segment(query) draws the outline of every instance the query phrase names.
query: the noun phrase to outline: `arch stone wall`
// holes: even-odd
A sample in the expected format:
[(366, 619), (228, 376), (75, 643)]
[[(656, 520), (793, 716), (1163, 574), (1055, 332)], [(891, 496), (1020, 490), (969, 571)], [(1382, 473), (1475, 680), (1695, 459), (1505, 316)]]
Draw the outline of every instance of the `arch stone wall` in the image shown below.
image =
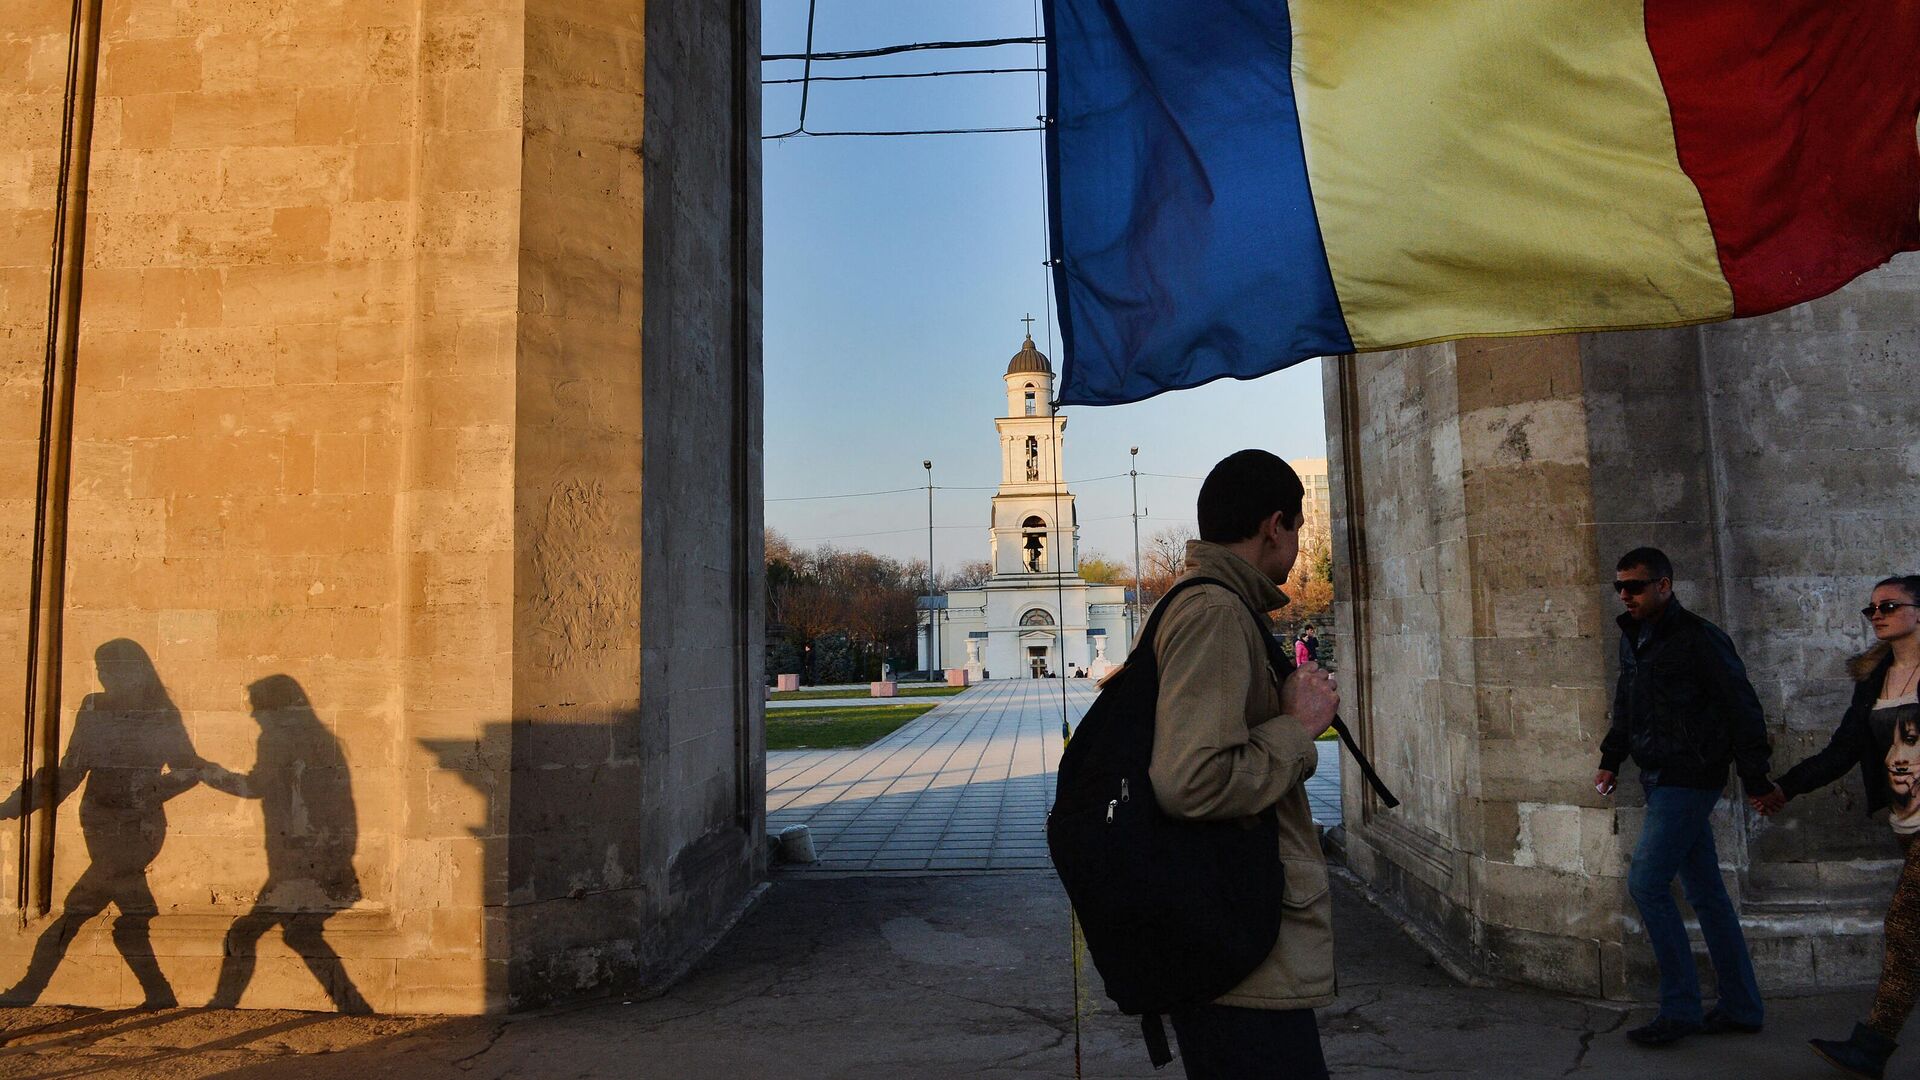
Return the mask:
[[(1674, 557), (1679, 596), (1732, 633), (1769, 715), (1777, 773), (1822, 743), (1847, 700), (1843, 660), (1868, 641), (1856, 611), (1872, 580), (1909, 569), (1920, 474), (1910, 419), (1920, 407), (1920, 259), (1908, 254), (1826, 299), (1763, 318), (1690, 329), (1453, 343), (1329, 362), (1326, 374), (1343, 697), (1403, 807), (1386, 813), (1355, 783), (1346, 784), (1346, 845), (1352, 869), (1460, 969), (1614, 998), (1649, 996), (1655, 972), (1623, 880), (1642, 817), (1631, 765), (1615, 802), (1596, 796), (1590, 782), (1609, 717), (1617, 604), (1604, 585), (1620, 552), (1650, 542)], [(1878, 973), (1877, 925), (1898, 852), (1883, 822), (1864, 819), (1851, 781), (1794, 803), (1784, 817), (1763, 822), (1723, 803), (1715, 823), (1725, 872), (1738, 898), (1765, 985), (1775, 988), (1862, 985)]]
[[(124, 0), (87, 23), (92, 94), (66, 95), (69, 24), (86, 0), (50, 0), (1, 11), (0, 242), (0, 701), (0, 796), (64, 774), (85, 780), (49, 815), (44, 784), (26, 821), (0, 820), (0, 987), (23, 999), (114, 1007), (156, 1000), (128, 973), (156, 968), (182, 1004), (206, 1003), (228, 973), (229, 927), (251, 910), (325, 923), (319, 932), (258, 937), (240, 1005), (336, 1008), (353, 992), (380, 1011), (482, 1012), (672, 976), (735, 912), (762, 876), (758, 5), (677, 0), (405, 0), (335, 3)], [(47, 964), (34, 959), (91, 865), (90, 838), (154, 893), (144, 943), (117, 942), (97, 919)], [(172, 706), (82, 710), (118, 668), (95, 665), (95, 647), (124, 639), (144, 650)], [(64, 117), (92, 120), (85, 212), (55, 246)], [(277, 744), (248, 687), (277, 674), (300, 686), (323, 733)], [(50, 268), (69, 250), (80, 260), (75, 354), (48, 367)], [(332, 812), (278, 819), (262, 793), (307, 766), (326, 772)], [(122, 780), (144, 792), (117, 834), (86, 837), (85, 801)], [(284, 852), (319, 838), (352, 861), (322, 888)], [(64, 625), (28, 642), (35, 566)], [(32, 715), (23, 715), (27, 674), (46, 663), (59, 675)], [(72, 454), (71, 482), (42, 484), (35, 462), (56, 450)], [(67, 525), (64, 559), (35, 549), (35, 520)], [(72, 394), (72, 426), (41, 429), (54, 386)], [(75, 733), (104, 715), (119, 737), (81, 746)], [(47, 859), (20, 858), (22, 838), (51, 837)]]

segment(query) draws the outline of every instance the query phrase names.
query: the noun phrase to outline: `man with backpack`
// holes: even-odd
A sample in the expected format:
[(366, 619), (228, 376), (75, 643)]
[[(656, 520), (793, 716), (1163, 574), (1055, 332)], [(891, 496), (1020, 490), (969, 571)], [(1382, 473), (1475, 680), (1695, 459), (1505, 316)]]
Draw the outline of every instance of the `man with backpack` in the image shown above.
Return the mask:
[(1339, 701), (1333, 677), (1311, 662), (1282, 679), (1270, 661), (1269, 643), (1248, 611), (1268, 612), (1288, 602), (1280, 590), (1297, 556), (1304, 488), (1291, 466), (1264, 450), (1243, 450), (1224, 459), (1208, 475), (1198, 497), (1199, 540), (1189, 542), (1183, 578), (1208, 578), (1225, 584), (1197, 585), (1169, 595), (1154, 638), (1160, 680), (1149, 775), (1158, 805), (1172, 819), (1208, 821), (1247, 819), (1272, 809), (1279, 822), (1279, 855), (1284, 873), (1278, 936), (1267, 959), (1218, 1000), (1170, 1013), (1187, 1077), (1317, 1079), (1327, 1075), (1313, 1010), (1334, 1000), (1332, 916), (1327, 871), (1303, 785), (1319, 763), (1314, 740), (1332, 724)]

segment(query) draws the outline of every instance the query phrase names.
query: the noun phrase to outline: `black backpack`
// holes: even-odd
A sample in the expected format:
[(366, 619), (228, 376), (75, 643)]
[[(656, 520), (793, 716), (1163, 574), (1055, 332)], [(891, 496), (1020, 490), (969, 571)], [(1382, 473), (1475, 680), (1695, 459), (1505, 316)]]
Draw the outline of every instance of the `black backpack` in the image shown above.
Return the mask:
[[(1231, 990), (1269, 956), (1280, 930), (1284, 876), (1278, 853), (1278, 813), (1271, 807), (1250, 819), (1204, 822), (1175, 820), (1159, 809), (1149, 778), (1159, 680), (1153, 642), (1159, 619), (1177, 592), (1202, 584), (1231, 588), (1220, 580), (1196, 577), (1178, 581), (1156, 607), (1122, 669), (1104, 688), (1066, 745), (1059, 767), (1056, 800), (1046, 822), (1050, 853), (1109, 996), (1123, 1013), (1140, 1015), (1149, 1054), (1156, 1068), (1172, 1060), (1160, 1014), (1210, 1002)], [(1265, 619), (1249, 607), (1281, 682), (1293, 672), (1293, 664), (1269, 634)], [(1336, 719), (1336, 726), (1386, 804), (1397, 805)]]

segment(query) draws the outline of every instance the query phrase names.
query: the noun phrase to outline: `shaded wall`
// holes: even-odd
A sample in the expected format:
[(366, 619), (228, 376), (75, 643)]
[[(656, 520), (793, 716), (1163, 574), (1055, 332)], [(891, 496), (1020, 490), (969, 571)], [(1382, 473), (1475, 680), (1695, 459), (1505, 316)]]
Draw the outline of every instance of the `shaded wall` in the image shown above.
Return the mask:
[[(1352, 866), (1462, 967), (1577, 992), (1645, 996), (1654, 974), (1623, 879), (1643, 814), (1630, 766), (1615, 801), (1596, 797), (1590, 783), (1610, 710), (1617, 605), (1604, 586), (1621, 551), (1650, 542), (1673, 556), (1681, 599), (1730, 630), (1748, 663), (1775, 733), (1776, 772), (1823, 743), (1847, 698), (1841, 662), (1867, 640), (1856, 611), (1873, 579), (1906, 568), (1911, 501), (1920, 473), (1898, 422), (1920, 396), (1898, 373), (1919, 354), (1920, 266), (1908, 255), (1828, 299), (1762, 319), (1686, 330), (1464, 342), (1340, 361), (1327, 374), (1330, 440), (1336, 456), (1335, 553), (1339, 625), (1354, 637), (1340, 677), (1390, 782), (1416, 796), (1388, 814), (1352, 784), (1346, 794)], [(1877, 914), (1893, 870), (1884, 823), (1863, 820), (1851, 781), (1793, 805), (1786, 816), (1766, 823), (1724, 803), (1715, 823), (1725, 873), (1739, 898), (1765, 982), (1777, 986), (1851, 985), (1870, 979), (1877, 966)]]
[[(113, 863), (113, 889), (151, 888), (139, 933), (93, 921), (61, 951), (44, 986), (25, 976), (14, 996), (110, 1006), (153, 999), (130, 956), (150, 954), (177, 999), (195, 1005), (234, 984), (241, 1005), (346, 1008), (355, 992), (377, 1010), (478, 1011), (672, 974), (728, 916), (760, 872), (758, 636), (737, 596), (757, 595), (759, 492), (757, 90), (736, 75), (758, 48), (751, 5), (382, 0), (316, 5), (131, 0), (105, 8), (94, 115), (79, 325), (59, 703), (46, 713), (69, 757), (90, 694), (127, 729), (57, 810), (50, 880), (21, 880), (16, 823), (0, 828), (0, 909), (42, 892), (53, 908), (0, 935), (0, 987), (59, 935), (62, 907), (93, 895), (89, 868)], [(51, 246), (70, 5), (34, 2), (0, 14), (8, 119), (0, 131), (0, 448), (0, 695), (22, 701)], [(155, 852), (89, 853), (89, 812), (114, 783), (142, 792), (124, 808)], [(162, 689), (116, 696), (95, 648), (118, 640), (138, 645)], [(0, 783), (20, 783), (23, 721), (0, 725)], [(323, 811), (283, 816), (272, 808), (294, 773)], [(263, 706), (256, 685), (287, 675), (304, 703)], [(228, 933), (244, 915), (267, 928), (254, 945)], [(315, 870), (313, 851), (345, 852), (350, 865)], [(302, 714), (327, 733), (278, 738)], [(245, 979), (233, 973), (236, 940), (253, 963)]]

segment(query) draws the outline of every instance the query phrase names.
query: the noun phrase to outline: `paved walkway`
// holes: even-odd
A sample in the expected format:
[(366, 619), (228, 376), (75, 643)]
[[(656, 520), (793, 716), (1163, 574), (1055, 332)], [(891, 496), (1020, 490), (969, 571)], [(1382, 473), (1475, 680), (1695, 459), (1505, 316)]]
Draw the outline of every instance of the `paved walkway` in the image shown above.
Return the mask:
[(1061, 749), (1062, 689), (1069, 723), (1077, 723), (1097, 694), (1089, 680), (1002, 680), (980, 683), (863, 750), (776, 751), (768, 753), (768, 832), (795, 824), (809, 825), (821, 860), (808, 869), (819, 871), (891, 871), (1048, 869), (1044, 820), (1053, 795), (1055, 770)]
[[(660, 997), (579, 1002), (542, 1012), (480, 1018), (374, 1017), (187, 1009), (150, 1013), (42, 1007), (0, 1010), (0, 1077), (85, 1077), (89, 1080), (351, 1080), (390, 1076), (416, 1080), (755, 1080), (766, 1077), (842, 1080), (1067, 1079), (1075, 1075), (1075, 988), (1065, 899), (1050, 874), (780, 875), (763, 902), (681, 983)], [(1653, 1011), (1522, 990), (1465, 988), (1450, 981), (1392, 922), (1344, 885), (1334, 886), (1340, 998), (1318, 1016), (1332, 1074), (1342, 1080), (1815, 1080), (1836, 1075), (1804, 1048), (1807, 1035), (1844, 1036), (1869, 999), (1869, 991), (1769, 1000), (1768, 1029), (1757, 1036), (1694, 1037), (1664, 1051), (1646, 1051), (1628, 1043), (1622, 1031)], [(1112, 1012), (1090, 967), (1079, 987), (1080, 1075), (1092, 1080), (1178, 1080), (1179, 1065), (1157, 1073), (1149, 1068), (1134, 1021)], [(1920, 1052), (1903, 1047), (1888, 1075), (1913, 1078)]]
[[(801, 823), (810, 827), (821, 862), (794, 871), (896, 871), (1048, 869), (1043, 823), (1053, 795), (1061, 743), (1062, 686), (1069, 723), (1077, 724), (1098, 693), (1089, 680), (1004, 680), (981, 683), (863, 750), (776, 751), (768, 753), (768, 832)], [(1340, 822), (1338, 743), (1320, 742), (1321, 763), (1307, 787), (1315, 820), (1330, 827)]]

